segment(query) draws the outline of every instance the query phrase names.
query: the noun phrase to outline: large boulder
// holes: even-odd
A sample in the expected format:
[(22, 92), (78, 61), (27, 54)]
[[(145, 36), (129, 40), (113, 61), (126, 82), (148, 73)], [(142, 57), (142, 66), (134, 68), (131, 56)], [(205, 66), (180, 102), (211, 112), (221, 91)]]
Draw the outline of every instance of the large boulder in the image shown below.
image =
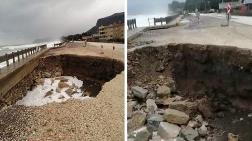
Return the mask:
[(142, 128), (137, 131), (135, 141), (149, 141), (150, 136), (151, 138), (151, 133), (148, 131), (146, 127), (144, 127)]
[(148, 92), (148, 90), (138, 86), (135, 86), (131, 88), (132, 92), (134, 96), (141, 99), (145, 99)]
[(128, 120), (127, 126), (128, 130), (129, 133), (141, 127), (145, 124), (146, 118), (146, 113), (145, 113), (141, 111), (135, 111), (134, 113), (133, 111), (132, 118)]
[(167, 140), (173, 138), (175, 138), (179, 135), (181, 128), (178, 126), (177, 125), (166, 122), (161, 122), (158, 129), (158, 135), (162, 138)]
[(171, 109), (166, 109), (164, 113), (164, 119), (168, 122), (183, 125), (181, 124), (186, 124), (188, 122), (189, 118), (189, 116), (185, 113), (177, 110)]
[(157, 96), (160, 97), (166, 97), (170, 96), (171, 92), (170, 88), (166, 86), (159, 86), (157, 90)]

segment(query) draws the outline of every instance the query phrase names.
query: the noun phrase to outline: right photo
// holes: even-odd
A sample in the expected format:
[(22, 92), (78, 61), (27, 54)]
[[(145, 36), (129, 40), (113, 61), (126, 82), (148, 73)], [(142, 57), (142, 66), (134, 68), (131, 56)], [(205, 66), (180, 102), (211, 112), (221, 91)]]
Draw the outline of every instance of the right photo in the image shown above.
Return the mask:
[(127, 141), (252, 141), (252, 50), (252, 0), (172, 0), (128, 0), (127, 31), (127, 67), (128, 71), (127, 88)]

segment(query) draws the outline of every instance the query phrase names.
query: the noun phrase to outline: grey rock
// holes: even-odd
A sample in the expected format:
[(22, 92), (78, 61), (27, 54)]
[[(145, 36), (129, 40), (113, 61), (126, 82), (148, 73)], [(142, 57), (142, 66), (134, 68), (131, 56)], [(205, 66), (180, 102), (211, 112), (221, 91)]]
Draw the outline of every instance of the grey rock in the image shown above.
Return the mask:
[(153, 92), (149, 92), (149, 93), (146, 97), (146, 99), (155, 99), (156, 97), (155, 93)]
[(199, 135), (203, 137), (205, 137), (206, 136), (208, 132), (207, 127), (203, 124), (198, 130)]
[(162, 137), (160, 138), (167, 139), (176, 138), (179, 134), (181, 129), (180, 127), (174, 124), (173, 124), (166, 122), (161, 122), (158, 129), (158, 135)]
[(203, 123), (203, 117), (201, 115), (197, 115), (195, 118), (195, 120), (201, 123)]
[(156, 133), (158, 132), (153, 132), (152, 139), (149, 141), (162, 141), (162, 138)]
[(156, 114), (152, 114), (154, 115), (150, 115), (150, 116), (147, 120), (147, 126), (150, 131), (157, 131), (160, 123), (164, 121), (163, 116)]
[(135, 141), (148, 141), (151, 136), (151, 133), (146, 129), (148, 128), (144, 127), (142, 128), (137, 132), (136, 136)]
[(141, 127), (145, 124), (146, 118), (146, 113), (145, 113), (141, 111), (135, 111), (134, 113), (133, 111), (132, 118), (128, 120), (127, 126), (128, 128), (128, 132), (131, 132)]
[(134, 86), (133, 88), (132, 86), (132, 91), (134, 96), (141, 99), (145, 99), (148, 92), (148, 90), (138, 86)]
[(173, 101), (175, 102), (170, 102), (169, 104), (169, 108), (174, 109), (185, 112), (188, 114), (193, 113), (191, 112), (197, 111), (197, 104), (196, 102), (182, 101)]
[(189, 119), (189, 115), (188, 115), (185, 113), (177, 110), (171, 109), (166, 109), (164, 115), (164, 119), (168, 122), (178, 124), (185, 124), (187, 123)]
[(159, 97), (170, 96), (171, 92), (170, 88), (166, 86), (159, 86), (157, 90), (157, 96)]
[(191, 127), (192, 128), (197, 128), (201, 126), (201, 124), (199, 122), (192, 120), (188, 122), (187, 126)]
[(194, 141), (195, 138), (199, 136), (198, 132), (192, 128), (190, 127), (186, 127), (187, 128), (183, 128), (181, 131), (181, 135), (188, 141)]
[(156, 101), (152, 99), (148, 99), (146, 102), (147, 110), (149, 113), (154, 114), (158, 107), (157, 106), (155, 102)]
[(132, 117), (133, 109), (133, 107), (138, 103), (135, 101), (129, 101), (131, 102), (127, 102), (127, 118), (131, 118)]

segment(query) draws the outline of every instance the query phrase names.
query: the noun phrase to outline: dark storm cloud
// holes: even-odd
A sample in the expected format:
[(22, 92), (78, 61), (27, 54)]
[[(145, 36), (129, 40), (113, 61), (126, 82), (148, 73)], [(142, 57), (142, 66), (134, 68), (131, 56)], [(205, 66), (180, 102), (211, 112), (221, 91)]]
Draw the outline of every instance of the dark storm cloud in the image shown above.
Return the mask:
[(57, 39), (63, 35), (77, 33), (81, 33), (87, 30), (96, 24), (96, 20), (105, 16), (108, 16), (116, 12), (120, 12), (124, 11), (124, 0), (1, 0), (0, 9), (0, 44), (21, 43), (26, 43), (31, 42), (36, 39), (51, 38)]
[[(172, 2), (174, 0), (128, 0), (128, 14), (131, 15), (149, 14), (153, 14), (166, 13), (168, 12), (168, 4)], [(186, 1), (184, 0), (176, 0), (182, 2), (182, 1)]]

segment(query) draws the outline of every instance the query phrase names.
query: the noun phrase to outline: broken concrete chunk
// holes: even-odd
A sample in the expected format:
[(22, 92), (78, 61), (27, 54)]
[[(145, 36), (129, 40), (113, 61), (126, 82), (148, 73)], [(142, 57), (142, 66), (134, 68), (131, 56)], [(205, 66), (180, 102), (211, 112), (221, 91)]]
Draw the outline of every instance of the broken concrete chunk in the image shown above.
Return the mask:
[(159, 97), (170, 96), (171, 92), (170, 88), (166, 86), (159, 86), (157, 90), (157, 96)]
[(206, 126), (203, 124), (198, 130), (199, 135), (203, 137), (205, 137), (206, 136), (208, 131)]
[(197, 110), (197, 104), (196, 102), (182, 101), (177, 101), (173, 102), (170, 102), (169, 107), (169, 108), (174, 109), (185, 112), (185, 113), (189, 114)]
[(186, 124), (188, 122), (189, 118), (189, 116), (185, 113), (177, 110), (171, 109), (166, 109), (164, 113), (164, 119), (168, 122), (178, 124)]
[(141, 111), (135, 111), (137, 112), (133, 112), (132, 117), (132, 118), (128, 120), (127, 126), (128, 128), (128, 132), (131, 132), (141, 127), (145, 124), (146, 118), (146, 113), (145, 113)]
[(138, 103), (135, 101), (129, 101), (131, 102), (127, 102), (127, 118), (131, 118), (132, 117), (133, 109), (133, 107)]
[(146, 127), (144, 127), (139, 130), (138, 131), (136, 134), (136, 136), (135, 141), (149, 141), (150, 136), (151, 138), (151, 133), (148, 131)]
[(174, 124), (173, 124), (166, 122), (161, 122), (158, 129), (158, 134), (161, 138), (166, 139), (176, 138), (179, 134), (181, 129), (180, 127)]
[(187, 128), (183, 128), (181, 131), (182, 136), (188, 141), (194, 141), (195, 138), (199, 136), (198, 132), (192, 128), (190, 127), (185, 127)]
[(150, 116), (147, 120), (147, 126), (149, 130), (153, 131), (157, 131), (160, 123), (164, 121), (163, 116), (156, 114), (154, 114)]
[(154, 114), (158, 107), (157, 106), (155, 102), (156, 101), (152, 99), (148, 99), (146, 102), (147, 110), (149, 113)]
[(148, 90), (138, 86), (134, 86), (133, 88), (132, 86), (132, 92), (134, 96), (141, 99), (145, 99), (148, 92)]
[(191, 127), (192, 128), (197, 128), (201, 126), (197, 121), (192, 120), (188, 122), (187, 126)]

